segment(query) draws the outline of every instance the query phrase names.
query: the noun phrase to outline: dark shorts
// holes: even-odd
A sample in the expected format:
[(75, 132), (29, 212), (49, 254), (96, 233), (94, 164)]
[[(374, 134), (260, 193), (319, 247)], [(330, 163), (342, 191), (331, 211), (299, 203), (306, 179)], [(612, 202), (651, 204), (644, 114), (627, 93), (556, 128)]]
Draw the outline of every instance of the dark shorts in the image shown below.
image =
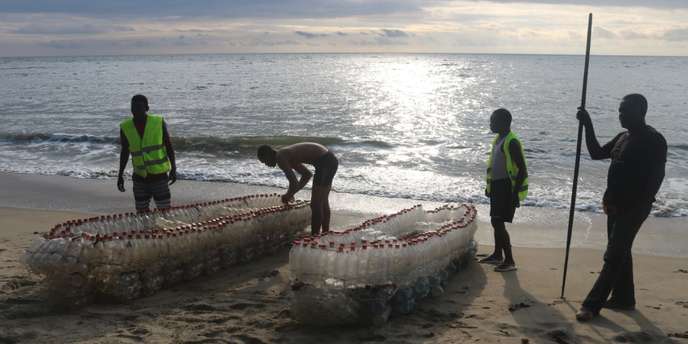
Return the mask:
[(157, 178), (153, 180), (143, 180), (136, 178), (133, 181), (133, 190), (135, 201), (136, 210), (145, 210), (149, 209), (150, 200), (153, 198), (157, 208), (162, 209), (171, 207), (171, 195), (168, 183), (168, 178), (161, 179)]
[(491, 182), (490, 203), (490, 214), (491, 218), (511, 223), (515, 213), (515, 206), (513, 198), (511, 182), (509, 179), (504, 179)]
[(338, 168), (338, 161), (334, 154), (328, 151), (328, 152), (316, 160), (313, 164), (315, 168), (315, 172), (313, 181), (313, 185), (323, 186), (328, 187), (332, 186), (333, 179), (335, 175)]

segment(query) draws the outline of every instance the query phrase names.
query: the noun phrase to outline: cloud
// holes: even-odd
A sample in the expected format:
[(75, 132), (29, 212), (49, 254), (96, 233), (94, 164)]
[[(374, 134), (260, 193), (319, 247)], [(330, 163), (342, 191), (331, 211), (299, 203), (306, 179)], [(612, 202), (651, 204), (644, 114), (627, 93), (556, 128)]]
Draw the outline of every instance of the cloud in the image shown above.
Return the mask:
[(322, 33), (314, 33), (303, 31), (295, 31), (294, 33), (307, 39), (311, 39), (325, 37), (329, 36), (328, 34)]
[[(604, 6), (635, 7), (660, 8), (688, 8), (688, 1), (682, 0), (603, 0), (487, 0), (488, 2), (501, 3), (535, 3), (561, 5), (573, 5)], [(484, 0), (473, 0), (476, 1), (486, 1)]]
[(654, 35), (653, 35), (646, 33), (630, 30), (625, 30), (620, 33), (622, 38), (629, 40), (645, 39), (649, 39), (658, 38)]
[(598, 26), (594, 28), (593, 33), (594, 33), (596, 37), (598, 37), (602, 39), (614, 39), (619, 38), (617, 34), (611, 31), (599, 26)]
[(83, 23), (85, 24), (65, 23), (54, 23), (50, 24), (42, 23), (31, 23), (10, 31), (11, 33), (27, 35), (59, 35), (82, 34), (95, 34), (119, 32), (130, 32), (135, 31), (132, 27), (119, 25), (97, 24)]
[(50, 40), (38, 43), (41, 46), (58, 50), (90, 50), (99, 49), (104, 51), (108, 51), (114, 49), (123, 49), (146, 50), (164, 48), (187, 47), (193, 46), (198, 47), (215, 45), (222, 43), (223, 39), (219, 37), (213, 37), (205, 35), (197, 34), (192, 36), (183, 35), (159, 37), (134, 37), (112, 38), (70, 38)]
[(173, 45), (183, 47), (187, 46), (191, 46), (199, 44), (205, 44), (206, 42), (191, 39), (184, 35), (180, 35), (176, 37), (178, 38), (172, 40), (171, 43)]
[(50, 48), (61, 50), (71, 50), (80, 49), (86, 47), (88, 44), (85, 42), (77, 40), (53, 40), (51, 41), (39, 43), (39, 45), (44, 46)]
[[(390, 44), (392, 40), (397, 39), (406, 38), (410, 37), (409, 33), (401, 30), (395, 29), (380, 29), (372, 32), (378, 39), (371, 41), (364, 41), (370, 44)], [(334, 35), (342, 37), (346, 37), (350, 34), (340, 31), (332, 33), (322, 33), (303, 31), (294, 31), (294, 34), (298, 35), (307, 39), (312, 39), (328, 37)], [(371, 33), (366, 32), (357, 33), (362, 36), (367, 36)]]
[(99, 49), (104, 50), (110, 48), (121, 48), (126, 47), (130, 49), (150, 48), (155, 47), (162, 47), (164, 40), (162, 39), (155, 39), (155, 40), (140, 38), (142, 39), (56, 39), (38, 43), (38, 45), (52, 49), (70, 51), (76, 51), (90, 49)]
[(688, 41), (688, 28), (683, 28), (679, 29), (674, 29), (667, 31), (663, 34), (662, 38), (668, 41), (680, 42), (687, 41)]
[(688, 16), (688, 1), (594, 0), (215, 0), (182, 1), (178, 0), (116, 1), (56, 0), (0, 0), (0, 55), (52, 55), (161, 54), (183, 52), (233, 53), (240, 52), (389, 52), (579, 53), (585, 34), (583, 20), (588, 8), (595, 13), (595, 37), (605, 44), (594, 45), (597, 54), (639, 54), (688, 55), (686, 26), (684, 18)]
[(383, 37), (392, 38), (404, 38), (409, 37), (409, 34), (401, 30), (393, 29), (381, 29), (379, 35)]
[(389, 46), (406, 46), (410, 45), (409, 39), (411, 35), (404, 31), (396, 29), (381, 29), (371, 33), (365, 32), (358, 33), (362, 39), (355, 39), (350, 41), (351, 44), (362, 47)]
[(354, 40), (349, 42), (351, 44), (356, 46), (365, 47), (369, 47), (392, 46), (407, 46), (410, 44), (405, 41), (396, 40), (383, 37), (377, 37), (373, 39)]
[[(289, 39), (290, 33), (271, 34), (259, 33), (242, 34), (212, 35), (198, 33), (158, 36), (135, 36), (113, 37), (103, 36), (95, 37), (50, 39), (32, 44), (44, 55), (82, 55), (86, 54), (107, 55), (132, 54), (187, 53), (191, 51), (202, 53), (230, 52), (263, 51), (267, 52), (282, 49), (293, 52), (295, 48), (302, 47), (303, 43), (293, 39)], [(0, 38), (0, 46), (4, 43)]]
[(132, 18), (193, 17), (250, 18), (329, 18), (368, 15), (380, 15), (421, 10), (421, 0), (387, 0), (371, 1), (349, 0), (235, 0), (231, 1), (217, 0), (178, 1), (158, 0), (128, 0), (106, 1), (77, 0), (4, 0), (0, 2), (0, 12), (13, 13), (65, 13), (92, 16), (123, 16)]

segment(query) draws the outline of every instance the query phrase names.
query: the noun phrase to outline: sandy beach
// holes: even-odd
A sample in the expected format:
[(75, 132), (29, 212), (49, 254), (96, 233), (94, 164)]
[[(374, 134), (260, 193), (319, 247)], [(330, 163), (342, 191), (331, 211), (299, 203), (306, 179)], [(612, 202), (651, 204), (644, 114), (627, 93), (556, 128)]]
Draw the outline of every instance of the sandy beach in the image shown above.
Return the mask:
[[(602, 316), (583, 325), (575, 321), (575, 313), (601, 267), (604, 240), (603, 216), (578, 213), (565, 300), (559, 299), (564, 256), (562, 231), (563, 211), (539, 208), (519, 209), (518, 221), (510, 228), (515, 246), (514, 254), (519, 267), (518, 271), (502, 274), (492, 271), (490, 267), (473, 263), (451, 279), (444, 295), (427, 300), (411, 315), (392, 318), (386, 325), (376, 328), (314, 328), (295, 322), (289, 315), (290, 290), (287, 248), (275, 255), (186, 283), (125, 305), (96, 304), (69, 311), (50, 308), (39, 276), (29, 274), (19, 261), (22, 251), (30, 242), (35, 231), (44, 231), (57, 222), (98, 213), (129, 211), (133, 205), (129, 182), (126, 194), (116, 192), (113, 180), (81, 180), (68, 177), (0, 174), (0, 302), (0, 343), (341, 343), (364, 342), (409, 343), (688, 343), (688, 259), (686, 240), (679, 235), (685, 224), (685, 219), (649, 219), (636, 241), (635, 271), (638, 306), (636, 311), (603, 311)], [(342, 227), (372, 216), (419, 202), (334, 193), (334, 227)], [(172, 190), (175, 203), (181, 203), (261, 192), (273, 192), (279, 189), (237, 184), (180, 181)], [(480, 254), (490, 253), (491, 231), (484, 206), (479, 206), (480, 219), (477, 237), (480, 242)]]

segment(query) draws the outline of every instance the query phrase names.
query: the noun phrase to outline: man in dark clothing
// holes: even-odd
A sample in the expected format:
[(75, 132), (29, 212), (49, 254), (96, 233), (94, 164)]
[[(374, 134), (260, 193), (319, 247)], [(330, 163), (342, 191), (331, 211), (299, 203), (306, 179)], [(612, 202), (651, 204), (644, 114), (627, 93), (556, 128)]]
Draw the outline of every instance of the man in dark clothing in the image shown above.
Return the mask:
[[(119, 191), (125, 192), (123, 174), (131, 153), (134, 172), (132, 177), (136, 211), (138, 212), (148, 211), (151, 198), (155, 201), (157, 209), (170, 208), (171, 202), (171, 196), (169, 186), (176, 182), (176, 168), (175, 155), (165, 122), (161, 117), (147, 114), (149, 109), (147, 97), (141, 95), (135, 95), (131, 101), (131, 111), (134, 119), (125, 120), (121, 125), (120, 135), (121, 151), (117, 187)], [(159, 127), (154, 124), (161, 124)]]
[(586, 135), (586, 145), (593, 160), (612, 158), (608, 173), (607, 186), (603, 199), (603, 208), (608, 217), (607, 223), (608, 241), (603, 268), (576, 317), (580, 321), (587, 321), (597, 316), (602, 308), (630, 310), (635, 308), (632, 256), (632, 243), (643, 222), (649, 215), (656, 195), (664, 178), (667, 153), (667, 145), (663, 136), (644, 121), (648, 106), (645, 97), (639, 94), (631, 94), (624, 97), (619, 108), (619, 119), (622, 127), (627, 129), (603, 146), (598, 143), (589, 114), (585, 109), (579, 109), (577, 117), (585, 127)]

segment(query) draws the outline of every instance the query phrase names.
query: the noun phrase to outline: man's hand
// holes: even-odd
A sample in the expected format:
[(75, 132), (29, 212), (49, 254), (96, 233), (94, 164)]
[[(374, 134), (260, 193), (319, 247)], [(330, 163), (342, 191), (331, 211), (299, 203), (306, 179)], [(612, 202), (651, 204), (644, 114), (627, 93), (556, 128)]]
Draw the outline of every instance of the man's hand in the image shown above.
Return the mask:
[(124, 183), (124, 179), (122, 175), (119, 175), (118, 178), (117, 183), (117, 187), (120, 192), (125, 192)]
[(512, 203), (515, 208), (521, 207), (520, 206), (520, 201), (519, 197), (518, 192), (516, 192), (512, 194)]
[(286, 204), (294, 200), (294, 197), (288, 193), (285, 193), (281, 198), (282, 202)]
[(612, 205), (603, 205), (604, 213), (608, 215), (614, 215), (618, 213), (618, 210), (616, 206)]
[(170, 186), (174, 184), (176, 182), (177, 178), (176, 169), (172, 169), (169, 174), (169, 184)]
[(576, 116), (579, 121), (585, 126), (591, 125), (592, 123), (590, 116), (586, 109), (585, 109), (579, 106), (578, 111)]
[(619, 213), (619, 208), (614, 205), (604, 202), (603, 205), (603, 209), (605, 214), (610, 215), (615, 215)]

